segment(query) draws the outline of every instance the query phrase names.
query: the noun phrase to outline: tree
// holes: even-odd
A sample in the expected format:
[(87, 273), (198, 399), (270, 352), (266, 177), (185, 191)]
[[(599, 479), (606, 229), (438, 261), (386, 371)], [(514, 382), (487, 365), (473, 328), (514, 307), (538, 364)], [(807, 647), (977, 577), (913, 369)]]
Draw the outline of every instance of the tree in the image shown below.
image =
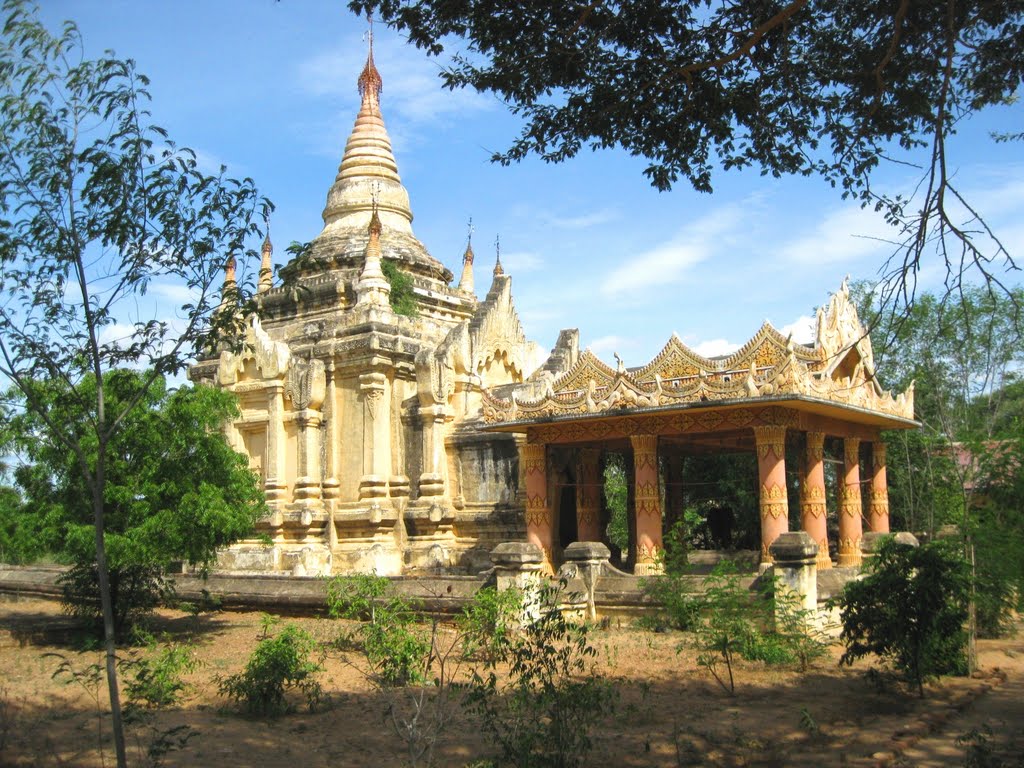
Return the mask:
[[(214, 558), (218, 548), (252, 532), (256, 520), (266, 511), (258, 477), (248, 468), (246, 459), (231, 448), (219, 427), (239, 414), (232, 394), (205, 386), (168, 390), (162, 377), (149, 382), (146, 373), (119, 369), (104, 374), (106, 407), (118, 411), (145, 386), (143, 398), (126, 416), (108, 444), (105, 471), (105, 543), (111, 583), (122, 584), (163, 572), (173, 560), (206, 567)], [(14, 473), (25, 499), (22, 523), (32, 520), (33, 542), (74, 563), (73, 583), (85, 582), (86, 592), (72, 606), (87, 616), (99, 616), (95, 585), (95, 557), (91, 495), (74, 453), (64, 443), (51, 439), (37, 411), (23, 410), (9, 424), (24, 463)], [(46, 404), (49, 417), (72, 426), (92, 462), (96, 447), (87, 438), (89, 415), (78, 411), (81, 403), (95, 400), (96, 380), (87, 376), (72, 395), (62, 382), (32, 382), (33, 400)], [(122, 600), (112, 599), (115, 627), (119, 634), (136, 608), (146, 608), (151, 599), (135, 607), (122, 592)]]
[(898, 527), (932, 534), (944, 523), (956, 523), (963, 539), (965, 555), (972, 565), (972, 641), (976, 606), (979, 631), (989, 634), (999, 632), (1024, 583), (1024, 522), (1020, 510), (1024, 504), (1024, 447), (1019, 372), (1024, 362), (1024, 341), (1016, 324), (1024, 292), (1017, 287), (1004, 296), (978, 287), (964, 288), (960, 302), (945, 302), (933, 294), (923, 294), (903, 319), (895, 323), (872, 302), (873, 294), (860, 284), (861, 306), (872, 327), (878, 369), (888, 376), (882, 385), (903, 388), (915, 380), (915, 410), (923, 428), (916, 432), (901, 431), (887, 435), (890, 494), (894, 521)]
[[(77, 28), (69, 21), (55, 37), (36, 19), (34, 7), (21, 0), (5, 0), (0, 53), (0, 371), (23, 393), (25, 409), (34, 413), (50, 441), (61, 444), (73, 456), (92, 510), (94, 543), (104, 624), (107, 677), (117, 764), (126, 766), (105, 538), (109, 452), (113, 439), (161, 376), (180, 371), (197, 348), (207, 349), (239, 325), (250, 304), (233, 311), (247, 281), (229, 284), (220, 299), (225, 311), (217, 312), (217, 289), (225, 266), (238, 260), (242, 269), (257, 256), (252, 248), (260, 237), (253, 219), (266, 205), (250, 180), (237, 181), (199, 171), (193, 152), (180, 148), (150, 121), (146, 78), (135, 71), (134, 62), (107, 56), (87, 60)], [(115, 404), (108, 404), (105, 373), (126, 364), (148, 371), (133, 396)], [(72, 425), (53, 417), (34, 383), (42, 378), (60, 384), (83, 421)], [(188, 299), (169, 320), (156, 309), (153, 299), (166, 287), (168, 293), (187, 291)], [(81, 386), (91, 376), (94, 387)]]
[[(959, 121), (980, 110), (1013, 99), (1024, 75), (1024, 1), (918, 2), (911, 0), (745, 0), (720, 4), (702, 0), (621, 0), (616, 3), (478, 0), (348, 0), (355, 13), (373, 12), (409, 36), (411, 42), (437, 56), (458, 37), (468, 45), (440, 74), (446, 86), (494, 93), (526, 121), (520, 137), (492, 159), (507, 165), (533, 154), (553, 163), (573, 157), (584, 148), (618, 147), (650, 161), (645, 173), (659, 190), (683, 180), (708, 193), (718, 169), (757, 167), (763, 175), (816, 174), (860, 202), (884, 211), (901, 243), (886, 265), (887, 297), (911, 303), (924, 256), (934, 247), (945, 262), (948, 289), (955, 293), (971, 266), (986, 280), (1001, 285), (997, 262), (1015, 268), (1012, 255), (954, 185), (955, 166), (946, 146)], [(881, 160), (920, 162), (922, 171), (918, 199), (885, 195), (870, 183)], [(997, 140), (1020, 140), (1019, 133), (996, 135)]]
[(931, 676), (963, 673), (967, 671), (967, 632), (963, 629), (966, 621), (971, 577), (969, 566), (961, 555), (942, 541), (919, 547), (907, 546), (890, 539), (883, 543), (872, 562), (870, 572), (864, 579), (848, 583), (839, 599), (843, 627), (841, 637), (846, 647), (840, 663), (850, 664), (868, 654), (890, 659), (924, 697), (923, 682)]

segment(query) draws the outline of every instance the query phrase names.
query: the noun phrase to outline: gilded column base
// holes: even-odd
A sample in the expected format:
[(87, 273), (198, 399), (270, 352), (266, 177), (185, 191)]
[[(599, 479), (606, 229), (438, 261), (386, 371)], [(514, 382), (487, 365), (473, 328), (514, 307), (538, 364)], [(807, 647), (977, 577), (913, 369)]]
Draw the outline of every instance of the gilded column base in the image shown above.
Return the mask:
[(859, 541), (855, 542), (847, 540), (840, 540), (838, 548), (838, 567), (856, 567), (862, 565), (862, 555), (859, 544)]
[(635, 564), (633, 571), (634, 575), (639, 576), (645, 576), (660, 575), (664, 574), (664, 565), (660, 562), (639, 562)]

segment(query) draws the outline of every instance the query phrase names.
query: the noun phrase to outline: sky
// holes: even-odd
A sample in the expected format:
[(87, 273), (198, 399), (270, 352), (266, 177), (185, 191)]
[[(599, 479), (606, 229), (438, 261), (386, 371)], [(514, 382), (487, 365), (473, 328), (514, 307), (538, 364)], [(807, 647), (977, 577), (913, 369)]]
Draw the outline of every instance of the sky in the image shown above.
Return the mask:
[[(812, 340), (814, 311), (848, 276), (873, 279), (889, 254), (894, 233), (877, 213), (857, 207), (817, 178), (766, 179), (755, 170), (718, 174), (713, 195), (698, 193), (682, 183), (669, 192), (657, 192), (642, 175), (646, 162), (620, 151), (588, 152), (557, 166), (533, 159), (505, 168), (489, 162), (492, 152), (507, 148), (522, 127), (494, 96), (441, 88), (438, 63), (380, 24), (375, 25), (375, 60), (383, 79), (382, 109), (404, 184), (410, 193), (416, 236), (458, 277), (471, 218), (478, 294), (486, 293), (497, 241), (527, 335), (549, 349), (562, 328), (579, 328), (581, 344), (608, 362), (617, 352), (629, 367), (646, 364), (674, 333), (703, 355), (724, 354), (740, 346), (767, 320), (802, 343)], [(276, 262), (284, 262), (287, 243), (311, 241), (322, 229), (321, 213), (360, 103), (355, 82), (366, 58), (366, 21), (352, 15), (341, 0), (44, 0), (42, 18), (53, 27), (69, 17), (79, 25), (90, 57), (111, 49), (149, 76), (153, 118), (180, 145), (191, 147), (207, 172), (226, 164), (230, 176), (250, 176), (276, 207), (270, 223)], [(963, 124), (951, 148), (956, 180), (1013, 254), (1024, 252), (1024, 143), (995, 145), (989, 132), (1022, 130), (1024, 105), (990, 110)], [(909, 167), (888, 165), (874, 179), (887, 192), (910, 192), (919, 174)], [(931, 267), (922, 274), (922, 289), (941, 288), (941, 272)]]

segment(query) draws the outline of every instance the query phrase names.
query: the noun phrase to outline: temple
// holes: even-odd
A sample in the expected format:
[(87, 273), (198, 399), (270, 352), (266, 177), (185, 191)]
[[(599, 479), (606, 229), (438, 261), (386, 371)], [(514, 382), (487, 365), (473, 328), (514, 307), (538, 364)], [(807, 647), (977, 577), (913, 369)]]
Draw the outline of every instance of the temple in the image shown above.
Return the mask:
[[(631, 456), (630, 546), (622, 561), (640, 575), (659, 571), (669, 476), (687, 451), (756, 451), (761, 521), (761, 561), (770, 562), (769, 546), (789, 525), (785, 447), (799, 449), (800, 526), (819, 544), (818, 567), (830, 567), (823, 448), (827, 436), (842, 440), (844, 459), (838, 518), (838, 565), (859, 563), (862, 531), (888, 531), (885, 453), (879, 430), (914, 427), (912, 390), (894, 397), (878, 387), (869, 340), (844, 284), (820, 313), (813, 344), (799, 345), (766, 324), (736, 354), (704, 359), (673, 336), (655, 359), (641, 368), (610, 367), (579, 347), (577, 330), (563, 330), (550, 353), (527, 339), (514, 305), (510, 279), (497, 260), (484, 299), (474, 293), (474, 249), (467, 243), (459, 283), (414, 235), (409, 194), (402, 184), (380, 108), (382, 82), (371, 52), (357, 83), (362, 102), (323, 212), (324, 228), (301, 257), (290, 261), (288, 286), (274, 286), (270, 237), (265, 240), (257, 289), (261, 315), (248, 320), (244, 351), (223, 350), (191, 367), (191, 379), (235, 392), (241, 414), (225, 430), (262, 479), (271, 513), (258, 527), (263, 538), (240, 542), (220, 554), (221, 570), (315, 575), (352, 571), (474, 573), (491, 566), (489, 551), (502, 541), (528, 540), (541, 548), (546, 570), (555, 570), (560, 559), (559, 521), (569, 514), (576, 541), (603, 539), (602, 455), (611, 450)], [(405, 303), (392, 301), (397, 283), (386, 270), (405, 275)], [(870, 476), (868, 500), (860, 493), (862, 465)], [(235, 277), (230, 264), (224, 296), (232, 296)]]

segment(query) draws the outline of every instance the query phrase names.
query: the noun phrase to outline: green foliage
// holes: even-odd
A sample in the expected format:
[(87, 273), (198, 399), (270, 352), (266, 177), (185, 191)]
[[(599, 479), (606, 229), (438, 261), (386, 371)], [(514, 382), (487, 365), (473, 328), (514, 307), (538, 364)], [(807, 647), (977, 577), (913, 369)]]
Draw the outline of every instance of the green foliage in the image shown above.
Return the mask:
[(700, 617), (694, 629), (693, 644), (698, 652), (698, 665), (706, 669), (726, 692), (732, 695), (735, 691), (735, 660), (740, 656), (759, 658), (762, 651), (761, 632), (770, 619), (767, 608), (743, 585), (736, 565), (723, 559), (713, 570), (704, 582), (704, 591), (700, 598)]
[[(360, 16), (370, 11), (435, 56), (452, 47), (452, 38), (461, 38), (464, 52), (438, 71), (444, 85), (492, 94), (523, 120), (522, 131), (506, 150), (492, 154), (492, 160), (506, 165), (536, 155), (548, 162), (562, 162), (587, 149), (619, 148), (650, 161), (643, 172), (658, 189), (668, 189), (682, 179), (701, 192), (712, 192), (714, 178), (731, 169), (757, 168), (762, 175), (817, 175), (843, 193), (884, 214), (900, 246), (884, 270), (890, 295), (912, 299), (925, 256), (937, 252), (951, 295), (965, 285), (972, 267), (989, 288), (999, 292), (1005, 286), (992, 264), (1013, 259), (947, 174), (955, 148), (944, 143), (960, 121), (979, 110), (1005, 105), (1016, 96), (1024, 67), (1013, 53), (1024, 47), (1024, 13), (1018, 3), (986, 3), (971, 13), (954, 3), (847, 2), (821, 7), (804, 3), (712, 2), (705, 0), (634, 0), (583, 6), (527, 0), (510, 7), (434, 0), (349, 0), (348, 7)], [(923, 167), (914, 196), (880, 194), (872, 175), (885, 160)], [(997, 140), (1019, 140), (1019, 132), (1003, 132)], [(621, 98), (631, 88), (637, 98)]]
[(512, 639), (517, 628), (523, 605), (523, 596), (519, 591), (511, 589), (499, 591), (493, 587), (487, 587), (477, 591), (469, 604), (464, 607), (458, 623), (463, 636), (464, 652), (466, 656), (478, 656), (486, 660), (491, 660), (499, 658)]
[(785, 663), (796, 662), (801, 673), (806, 671), (815, 660), (825, 657), (828, 652), (828, 638), (818, 624), (816, 612), (802, 607), (799, 596), (786, 590), (776, 581), (772, 602), (774, 613), (774, 632), (769, 636), (774, 636), (788, 659)]
[(872, 562), (869, 574), (864, 579), (848, 583), (838, 602), (842, 615), (842, 639), (847, 647), (840, 661), (848, 665), (869, 653), (888, 660), (923, 694), (923, 682), (932, 676), (966, 673), (966, 625), (971, 573), (962, 556), (944, 541), (917, 547), (902, 546), (891, 539), (883, 543)]
[(610, 513), (607, 534), (609, 542), (618, 548), (624, 561), (628, 552), (629, 538), (627, 515), (628, 492), (624, 459), (621, 454), (611, 453), (607, 455), (604, 471), (604, 485), (605, 505)]
[(418, 313), (417, 304), (413, 288), (413, 278), (407, 273), (401, 270), (396, 261), (392, 259), (383, 259), (381, 263), (381, 269), (391, 288), (389, 297), (390, 305), (395, 314), (411, 317), (416, 317)]
[(0, 563), (17, 564), (25, 564), (33, 562), (46, 553), (44, 542), (40, 533), (39, 516), (26, 507), (18, 490), (12, 487), (0, 486)]
[[(245, 262), (258, 262), (256, 213), (269, 207), (250, 181), (200, 172), (194, 152), (179, 146), (149, 120), (147, 82), (131, 60), (117, 60), (111, 53), (89, 60), (76, 25), (66, 22), (55, 37), (39, 20), (35, 6), (23, 0), (4, 0), (0, 52), (0, 346), (0, 375), (20, 392), (27, 431), (22, 430), (22, 451), (40, 450), (27, 483), (18, 481), (34, 511), (46, 516), (61, 507), (70, 517), (56, 548), (68, 547), (77, 563), (97, 562), (104, 627), (114, 744), (119, 768), (127, 768), (126, 748), (117, 695), (115, 631), (107, 586), (106, 504), (116, 507), (115, 531), (123, 532), (139, 524), (124, 518), (140, 511), (137, 487), (129, 474), (108, 490), (107, 457), (151, 388), (163, 389), (163, 376), (180, 372), (196, 354), (239, 338), (243, 320), (256, 310)], [(188, 495), (180, 492), (173, 504), (152, 507), (148, 533), (114, 542), (111, 566), (151, 564), (172, 546), (185, 547), (184, 558), (203, 561), (210, 556), (208, 530), (223, 530), (223, 514), (238, 515), (235, 503), (218, 508), (215, 490), (201, 486)], [(122, 462), (142, 469), (160, 461), (162, 446), (178, 437), (166, 429), (157, 440), (140, 441), (131, 455), (120, 452)], [(107, 375), (125, 365), (142, 370), (129, 397), (106, 397)], [(143, 302), (138, 299), (156, 284), (182, 290), (190, 298), (182, 305), (159, 301), (155, 290)], [(228, 259), (240, 266), (235, 289), (219, 294)], [(216, 312), (222, 302), (238, 303), (238, 312)], [(35, 507), (37, 489), (44, 502)]]
[(196, 670), (200, 663), (193, 649), (188, 645), (169, 643), (161, 647), (151, 639), (146, 655), (132, 663), (124, 687), (124, 692), (130, 704), (151, 709), (165, 707), (176, 703), (186, 688), (183, 676)]
[[(584, 624), (575, 624), (566, 619), (558, 609), (559, 588), (546, 587), (541, 592), (539, 616), (506, 644), (497, 658), (487, 661), (483, 670), (475, 670), (466, 688), (466, 706), (479, 717), (482, 728), (500, 746), (503, 764), (531, 768), (543, 766), (565, 768), (584, 764), (592, 745), (590, 731), (597, 722), (611, 712), (614, 705), (614, 689), (592, 669), (597, 652), (589, 642), (589, 628)], [(497, 668), (507, 665), (507, 682), (499, 687)]]
[(309, 711), (314, 711), (322, 701), (323, 693), (317, 677), (322, 671), (322, 666), (310, 658), (316, 649), (316, 642), (310, 634), (293, 624), (286, 624), (276, 636), (262, 639), (250, 657), (243, 672), (221, 679), (219, 683), (220, 692), (240, 704), (246, 712), (253, 715), (275, 717), (295, 710), (288, 694), (294, 691), (304, 696)]
[[(115, 634), (121, 640), (127, 639), (132, 628), (157, 607), (171, 600), (174, 592), (173, 582), (165, 578), (160, 568), (147, 565), (129, 565), (110, 569), (109, 584)], [(97, 636), (102, 636), (103, 620), (99, 595), (98, 570), (94, 563), (78, 563), (57, 578), (62, 590), (62, 606), (66, 612), (88, 623), (97, 632)]]
[(659, 630), (665, 627), (685, 631), (694, 629), (698, 624), (702, 607), (702, 600), (695, 592), (690, 582), (684, 575), (667, 573), (666, 575), (646, 579), (642, 582), (644, 591), (658, 607), (657, 615), (643, 617), (640, 622), (645, 628)]
[[(203, 566), (214, 558), (217, 549), (251, 532), (265, 505), (258, 478), (225, 439), (219, 425), (238, 413), (232, 394), (208, 387), (184, 387), (169, 392), (160, 377), (147, 386), (145, 373), (119, 369), (104, 376), (105, 401), (115, 409), (139, 397), (108, 445), (105, 460), (105, 536), (114, 606), (115, 629), (120, 633), (132, 619), (158, 605), (169, 583), (160, 578), (161, 570), (176, 559)], [(101, 617), (95, 558), (94, 511), (89, 489), (76, 455), (60, 442), (44, 439), (45, 425), (39, 415), (26, 409), (11, 421), (11, 430), (26, 462), (14, 472), (25, 498), (23, 509), (38, 511), (31, 527), (41, 547), (73, 561), (76, 567), (64, 577), (65, 599), (77, 615)], [(80, 424), (87, 456), (93, 457), (94, 447), (88, 447), (89, 414), (76, 407), (95, 396), (95, 379), (87, 377), (71, 392), (67, 386), (52, 382), (31, 382), (31, 398), (46, 405), (48, 417)]]
[(331, 616), (363, 621), (354, 632), (342, 638), (343, 643), (355, 643), (359, 645), (380, 681), (386, 685), (400, 686), (425, 680), (427, 660), (431, 650), (431, 641), (426, 632), (416, 624), (417, 617), (414, 603), (398, 596), (386, 594), (390, 583), (388, 579), (374, 575), (359, 574), (336, 577), (329, 582), (327, 605)]

